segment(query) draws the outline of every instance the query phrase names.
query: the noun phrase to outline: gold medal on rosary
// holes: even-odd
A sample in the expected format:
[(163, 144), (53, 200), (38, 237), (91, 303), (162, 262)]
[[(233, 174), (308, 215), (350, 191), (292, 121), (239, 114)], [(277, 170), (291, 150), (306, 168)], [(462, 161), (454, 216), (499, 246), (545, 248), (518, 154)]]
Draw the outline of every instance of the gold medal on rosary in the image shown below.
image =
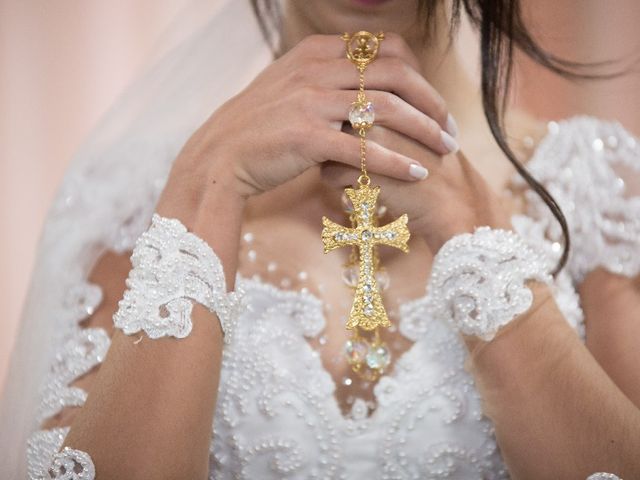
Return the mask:
[(353, 287), (355, 291), (353, 303), (345, 327), (353, 333), (345, 346), (345, 353), (353, 371), (368, 380), (376, 380), (390, 363), (390, 351), (380, 336), (380, 329), (391, 325), (384, 307), (376, 275), (381, 269), (377, 249), (377, 245), (388, 245), (408, 253), (408, 242), (410, 235), (407, 225), (408, 217), (404, 214), (387, 225), (379, 226), (377, 201), (380, 186), (371, 186), (366, 167), (366, 132), (373, 124), (375, 118), (373, 104), (366, 99), (364, 88), (364, 70), (375, 58), (385, 34), (374, 35), (364, 30), (351, 35), (346, 33), (341, 36), (346, 44), (347, 56), (355, 65), (359, 73), (359, 89), (356, 100), (352, 103), (349, 112), (350, 123), (360, 138), (361, 173), (357, 179), (357, 188), (345, 188), (345, 194), (351, 204), (349, 211), (350, 227), (343, 226), (323, 216), (322, 239), (325, 253), (341, 247), (351, 246), (352, 250), (350, 260), (346, 266), (353, 267), (357, 264), (358, 270), (357, 281)]

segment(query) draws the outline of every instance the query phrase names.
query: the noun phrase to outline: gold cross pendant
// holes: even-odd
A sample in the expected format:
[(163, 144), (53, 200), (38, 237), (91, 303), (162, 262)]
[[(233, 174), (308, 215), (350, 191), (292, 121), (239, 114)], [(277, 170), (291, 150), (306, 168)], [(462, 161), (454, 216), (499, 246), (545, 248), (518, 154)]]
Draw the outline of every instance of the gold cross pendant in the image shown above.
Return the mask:
[(378, 245), (388, 245), (399, 249), (406, 253), (408, 249), (408, 242), (410, 235), (407, 225), (408, 218), (405, 213), (392, 222), (382, 227), (377, 225), (376, 206), (380, 186), (371, 187), (366, 183), (359, 183), (358, 188), (346, 188), (345, 191), (353, 206), (353, 214), (355, 218), (355, 227), (351, 228), (338, 224), (323, 216), (322, 220), (323, 224), (322, 237), (325, 254), (340, 247), (351, 246), (357, 246), (359, 253), (359, 273), (354, 300), (346, 327), (352, 329), (359, 327), (365, 330), (373, 330), (377, 327), (389, 327), (390, 323), (384, 307), (375, 277), (374, 248)]

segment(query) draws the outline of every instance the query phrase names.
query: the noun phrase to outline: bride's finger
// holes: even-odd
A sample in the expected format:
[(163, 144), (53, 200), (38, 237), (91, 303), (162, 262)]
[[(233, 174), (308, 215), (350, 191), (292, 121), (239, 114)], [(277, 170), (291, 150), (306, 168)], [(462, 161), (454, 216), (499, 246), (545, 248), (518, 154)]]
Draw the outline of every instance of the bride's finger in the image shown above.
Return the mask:
[[(428, 171), (425, 167), (415, 160), (385, 147), (373, 141), (367, 140), (367, 171), (402, 180), (411, 181), (421, 180), (427, 177)], [(316, 135), (306, 141), (313, 143), (318, 142), (309, 146), (316, 152), (321, 152), (321, 158), (315, 159), (319, 163), (332, 160), (360, 169), (360, 158), (353, 152), (359, 152), (360, 146), (360, 139), (353, 135), (339, 131), (329, 130), (326, 135)]]
[[(455, 139), (445, 131), (441, 127), (436, 121), (399, 97), (391, 93), (383, 91), (369, 91), (366, 96), (373, 104), (375, 115), (374, 123), (396, 131), (421, 143), (437, 154), (444, 155), (457, 151), (459, 147)], [(350, 104), (353, 100), (353, 91), (335, 90), (321, 93), (322, 99), (318, 103), (319, 113), (327, 116), (328, 120), (345, 120), (348, 115)]]
[[(420, 65), (415, 55), (402, 36), (393, 32), (387, 32), (381, 44), (377, 58), (367, 68), (365, 78), (367, 88), (393, 92), (432, 118), (452, 136), (456, 136), (458, 127), (450, 114), (443, 98), (420, 73)], [(318, 84), (318, 79), (323, 78), (322, 86), (340, 89), (357, 89), (359, 84), (358, 72), (350, 60), (346, 58), (344, 41), (337, 35), (325, 35), (317, 34), (306, 37), (293, 48), (306, 60), (290, 71), (296, 80)]]
[[(422, 75), (403, 59), (396, 57), (381, 57), (368, 66), (365, 75), (365, 91), (366, 95), (375, 90), (393, 93), (415, 108), (436, 121), (438, 125), (452, 136), (457, 135), (457, 126), (443, 98), (439, 93)], [(348, 59), (319, 59), (307, 63), (292, 74), (295, 82), (299, 84), (314, 85), (331, 90), (344, 90), (351, 94), (351, 100), (345, 105), (346, 109), (351, 102), (355, 100), (355, 92), (359, 87), (359, 78), (357, 70)]]

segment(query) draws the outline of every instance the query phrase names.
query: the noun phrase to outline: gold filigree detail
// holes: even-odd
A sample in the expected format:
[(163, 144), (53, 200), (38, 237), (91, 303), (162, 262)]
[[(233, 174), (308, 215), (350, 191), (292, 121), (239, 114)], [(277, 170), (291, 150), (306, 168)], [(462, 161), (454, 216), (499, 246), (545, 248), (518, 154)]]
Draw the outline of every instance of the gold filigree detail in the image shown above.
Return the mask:
[(347, 324), (348, 329), (359, 327), (369, 331), (377, 327), (389, 327), (390, 323), (382, 301), (375, 276), (374, 249), (377, 245), (387, 245), (408, 252), (408, 241), (410, 234), (407, 226), (408, 216), (404, 214), (392, 222), (384, 226), (377, 226), (372, 220), (375, 216), (376, 206), (379, 190), (378, 186), (359, 185), (357, 189), (349, 188), (344, 190), (353, 204), (356, 223), (355, 227), (351, 228), (338, 224), (323, 216), (322, 220), (323, 224), (322, 237), (325, 253), (346, 246), (354, 246), (358, 248), (360, 266), (354, 301), (351, 310)]

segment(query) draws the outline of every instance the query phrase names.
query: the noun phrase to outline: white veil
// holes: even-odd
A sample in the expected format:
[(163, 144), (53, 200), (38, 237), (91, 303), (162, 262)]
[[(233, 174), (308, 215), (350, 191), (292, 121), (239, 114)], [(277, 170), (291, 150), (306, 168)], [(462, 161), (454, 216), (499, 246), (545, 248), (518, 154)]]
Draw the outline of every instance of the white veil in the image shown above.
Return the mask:
[(146, 226), (175, 157), (190, 135), (219, 105), (246, 86), (272, 59), (272, 54), (263, 37), (248, 0), (192, 0), (164, 37), (156, 56), (157, 62), (126, 90), (88, 138), (69, 166), (45, 221), (39, 242), (36, 259), (0, 407), (0, 478), (5, 479), (26, 479), (25, 439), (37, 428), (35, 413), (40, 397), (39, 392), (56, 346), (71, 321), (65, 295), (75, 285), (85, 280), (97, 258), (107, 249), (126, 252)]

